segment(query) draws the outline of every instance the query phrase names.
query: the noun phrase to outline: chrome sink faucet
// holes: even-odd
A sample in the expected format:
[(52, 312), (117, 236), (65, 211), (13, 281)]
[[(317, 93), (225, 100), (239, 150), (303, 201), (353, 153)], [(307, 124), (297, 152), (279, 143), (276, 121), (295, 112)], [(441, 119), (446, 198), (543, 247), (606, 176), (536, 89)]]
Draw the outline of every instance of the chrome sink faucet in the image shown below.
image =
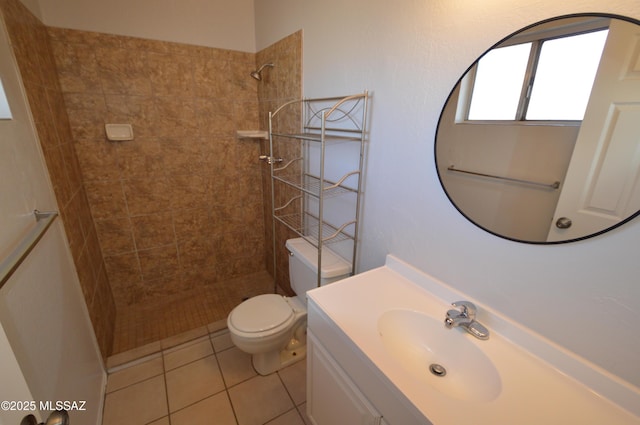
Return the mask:
[(445, 325), (448, 329), (455, 327), (461, 327), (476, 338), (483, 340), (487, 340), (489, 337), (489, 333), (488, 329), (475, 320), (477, 309), (473, 303), (466, 301), (457, 301), (451, 304), (457, 308), (448, 310), (446, 314)]

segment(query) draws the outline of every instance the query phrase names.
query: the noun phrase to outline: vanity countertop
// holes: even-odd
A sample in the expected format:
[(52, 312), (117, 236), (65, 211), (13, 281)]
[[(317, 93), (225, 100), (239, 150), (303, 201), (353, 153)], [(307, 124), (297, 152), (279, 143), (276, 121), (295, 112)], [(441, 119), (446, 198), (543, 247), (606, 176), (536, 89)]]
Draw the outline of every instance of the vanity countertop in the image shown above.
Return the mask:
[[(614, 377), (602, 375), (602, 371), (594, 372), (576, 356), (557, 347), (549, 347), (547, 341), (528, 330), (478, 305), (478, 321), (484, 324), (492, 333), (487, 341), (478, 340), (459, 328), (446, 330), (451, 336), (468, 339), (462, 343), (473, 351), (480, 350), (492, 363), (499, 377), (493, 394), (479, 394), (488, 388), (467, 388), (471, 396), (455, 397), (442, 390), (442, 380), (455, 379), (455, 369), (452, 376), (432, 377), (409, 371), (406, 362), (399, 361), (383, 343), (380, 317), (390, 311), (402, 311), (418, 313), (443, 322), (451, 302), (468, 299), (446, 285), (389, 255), (384, 266), (308, 292), (309, 302), (318, 307), (374, 366), (392, 383), (402, 396), (435, 425), (458, 425), (463, 423), (486, 424), (517, 423), (521, 425), (558, 424), (640, 424), (640, 418), (629, 406), (640, 405), (640, 393)], [(613, 388), (610, 393), (620, 397), (618, 405), (574, 376), (569, 375), (566, 371), (579, 371), (584, 375), (596, 374), (599, 388)], [(557, 366), (546, 360), (555, 357), (559, 359)]]

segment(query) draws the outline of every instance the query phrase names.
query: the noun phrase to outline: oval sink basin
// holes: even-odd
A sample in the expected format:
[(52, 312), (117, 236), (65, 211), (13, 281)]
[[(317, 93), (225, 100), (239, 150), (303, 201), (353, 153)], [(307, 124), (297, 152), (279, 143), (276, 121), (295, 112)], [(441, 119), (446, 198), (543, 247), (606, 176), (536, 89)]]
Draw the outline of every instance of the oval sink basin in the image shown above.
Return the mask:
[[(502, 385), (498, 371), (486, 354), (471, 340), (472, 336), (459, 329), (447, 329), (444, 323), (422, 313), (410, 310), (397, 309), (385, 312), (378, 319), (378, 330), (384, 346), (411, 378), (424, 382), (447, 396), (460, 400), (488, 402), (494, 399), (500, 394)], [(478, 341), (478, 344), (491, 342)]]

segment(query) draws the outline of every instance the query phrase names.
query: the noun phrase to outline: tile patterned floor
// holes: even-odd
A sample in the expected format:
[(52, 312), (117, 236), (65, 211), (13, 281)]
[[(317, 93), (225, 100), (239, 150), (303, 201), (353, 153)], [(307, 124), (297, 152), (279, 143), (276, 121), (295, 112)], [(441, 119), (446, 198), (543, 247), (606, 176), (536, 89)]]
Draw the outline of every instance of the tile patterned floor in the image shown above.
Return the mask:
[(199, 290), (191, 292), (180, 297), (171, 297), (170, 302), (158, 302), (151, 304), (133, 306), (118, 310), (114, 335), (113, 354), (121, 353), (189, 331), (226, 318), (233, 308), (239, 304), (246, 297), (273, 292), (273, 278), (265, 271), (233, 279), (220, 284), (206, 286)]
[[(223, 328), (193, 339), (194, 331), (157, 343), (168, 347), (135, 360), (145, 351), (138, 349), (109, 358), (108, 365), (110, 370), (107, 383), (103, 419), (104, 425), (310, 425), (305, 413), (306, 399), (306, 361), (301, 361), (269, 376), (259, 376), (251, 366), (251, 357), (233, 346), (227, 329)], [(206, 331), (222, 327), (224, 322), (217, 322), (205, 327)]]

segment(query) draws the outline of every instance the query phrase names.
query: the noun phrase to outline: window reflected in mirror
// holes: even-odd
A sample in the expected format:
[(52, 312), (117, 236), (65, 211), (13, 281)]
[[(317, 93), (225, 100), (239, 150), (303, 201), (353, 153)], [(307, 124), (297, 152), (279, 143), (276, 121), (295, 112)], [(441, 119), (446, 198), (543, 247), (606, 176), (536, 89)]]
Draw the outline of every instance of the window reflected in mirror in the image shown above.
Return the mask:
[(535, 79), (532, 84), (531, 94), (525, 117), (526, 120), (583, 120), (585, 112), (604, 46), (607, 37), (608, 29), (589, 33), (563, 37), (542, 42), (535, 72)]
[(486, 53), (477, 63), (467, 76), (468, 81), (462, 82), (472, 87), (469, 99), (467, 121), (494, 120), (536, 121), (570, 121), (583, 119), (608, 32), (607, 28), (588, 31), (568, 27), (565, 32), (551, 34), (533, 34), (524, 40), (517, 39), (517, 43), (495, 48)]
[(467, 78), (474, 79), (466, 84), (472, 85), (471, 100), (467, 119), (471, 121), (488, 120), (515, 120), (520, 102), (520, 98), (527, 68), (527, 64), (531, 53), (531, 43), (523, 43), (516, 45), (493, 49), (482, 58), (476, 67), (475, 73), (471, 72)]

